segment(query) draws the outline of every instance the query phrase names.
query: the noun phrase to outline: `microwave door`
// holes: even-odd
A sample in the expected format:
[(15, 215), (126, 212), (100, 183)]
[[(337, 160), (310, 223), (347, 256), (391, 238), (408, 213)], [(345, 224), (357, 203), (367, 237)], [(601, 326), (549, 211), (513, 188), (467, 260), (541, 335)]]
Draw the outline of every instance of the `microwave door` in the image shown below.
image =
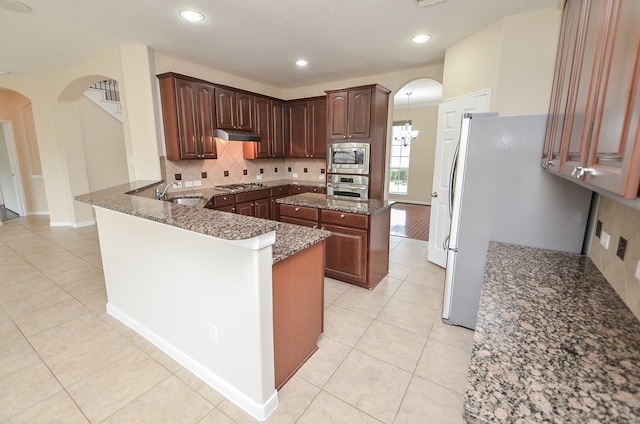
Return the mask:
[(343, 150), (334, 152), (333, 157), (333, 164), (356, 164), (356, 155), (355, 151), (346, 151)]

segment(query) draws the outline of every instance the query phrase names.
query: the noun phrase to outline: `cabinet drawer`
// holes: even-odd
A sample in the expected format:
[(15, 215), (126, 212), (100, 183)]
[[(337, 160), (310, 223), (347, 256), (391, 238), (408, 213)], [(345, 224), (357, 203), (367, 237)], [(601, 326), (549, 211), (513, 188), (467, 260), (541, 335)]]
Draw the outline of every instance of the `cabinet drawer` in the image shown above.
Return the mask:
[(281, 204), (280, 207), (280, 216), (287, 216), (299, 219), (303, 219), (317, 221), (318, 219), (318, 209), (306, 207), (296, 206)]
[(293, 194), (308, 193), (319, 193), (323, 194), (326, 192), (324, 188), (318, 187), (316, 188), (312, 187), (292, 186), (291, 189), (291, 193)]
[(273, 197), (285, 195), (289, 195), (289, 186), (282, 186), (284, 187), (279, 187), (271, 188), (270, 191), (270, 196)]
[(235, 195), (225, 195), (221, 196), (217, 196), (213, 198), (213, 204), (214, 208), (217, 208), (221, 206), (226, 206), (235, 204), (236, 200), (236, 199)]
[(368, 216), (366, 215), (350, 213), (328, 210), (322, 210), (322, 216), (321, 220), (323, 225), (326, 223), (359, 228), (368, 228)]
[(237, 203), (249, 202), (260, 199), (269, 198), (269, 189), (265, 189), (261, 190), (241, 193), (236, 194), (236, 199)]

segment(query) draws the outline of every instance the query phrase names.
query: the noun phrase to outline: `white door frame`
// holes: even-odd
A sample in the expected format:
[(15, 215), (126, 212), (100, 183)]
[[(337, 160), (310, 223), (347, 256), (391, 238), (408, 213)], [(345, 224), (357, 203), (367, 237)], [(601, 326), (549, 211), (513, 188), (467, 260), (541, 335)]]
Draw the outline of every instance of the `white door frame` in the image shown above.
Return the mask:
[(8, 153), (8, 157), (13, 177), (14, 188), (16, 192), (19, 210), (13, 211), (22, 216), (26, 216), (26, 205), (22, 177), (17, 151), (12, 124), (12, 122), (8, 120), (0, 120), (0, 125), (4, 134), (4, 136)]
[(439, 107), (436, 142), (436, 146), (430, 217), (429, 242), (427, 256), (428, 260), (442, 267), (446, 266), (447, 254), (446, 240), (448, 237), (450, 225), (449, 208), (449, 186), (450, 172), (454, 151), (459, 139), (461, 118), (464, 113), (473, 112), (489, 112), (491, 102), (491, 89), (486, 89), (442, 102)]

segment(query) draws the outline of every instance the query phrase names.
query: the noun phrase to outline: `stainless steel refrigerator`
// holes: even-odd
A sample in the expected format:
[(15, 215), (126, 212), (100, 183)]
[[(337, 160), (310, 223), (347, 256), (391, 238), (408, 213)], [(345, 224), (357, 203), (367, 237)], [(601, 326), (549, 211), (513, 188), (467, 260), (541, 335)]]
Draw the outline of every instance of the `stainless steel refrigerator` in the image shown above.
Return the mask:
[(443, 322), (475, 329), (488, 245), (490, 240), (533, 247), (578, 253), (582, 251), (589, 214), (592, 192), (580, 186), (546, 172), (541, 165), (547, 115), (505, 116), (501, 117), (495, 114), (467, 114), (463, 116), (460, 139), (453, 162), (451, 177), (450, 203), (451, 223), (448, 246), (443, 307)]

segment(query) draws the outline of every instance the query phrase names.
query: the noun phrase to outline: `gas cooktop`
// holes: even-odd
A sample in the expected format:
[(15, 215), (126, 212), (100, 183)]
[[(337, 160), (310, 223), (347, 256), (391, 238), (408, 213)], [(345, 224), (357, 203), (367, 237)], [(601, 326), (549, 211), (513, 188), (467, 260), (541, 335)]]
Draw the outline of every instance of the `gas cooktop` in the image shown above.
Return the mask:
[(261, 183), (255, 183), (251, 182), (253, 183), (239, 183), (224, 185), (219, 185), (214, 187), (224, 189), (231, 190), (237, 190), (249, 188), (263, 187), (265, 185)]

